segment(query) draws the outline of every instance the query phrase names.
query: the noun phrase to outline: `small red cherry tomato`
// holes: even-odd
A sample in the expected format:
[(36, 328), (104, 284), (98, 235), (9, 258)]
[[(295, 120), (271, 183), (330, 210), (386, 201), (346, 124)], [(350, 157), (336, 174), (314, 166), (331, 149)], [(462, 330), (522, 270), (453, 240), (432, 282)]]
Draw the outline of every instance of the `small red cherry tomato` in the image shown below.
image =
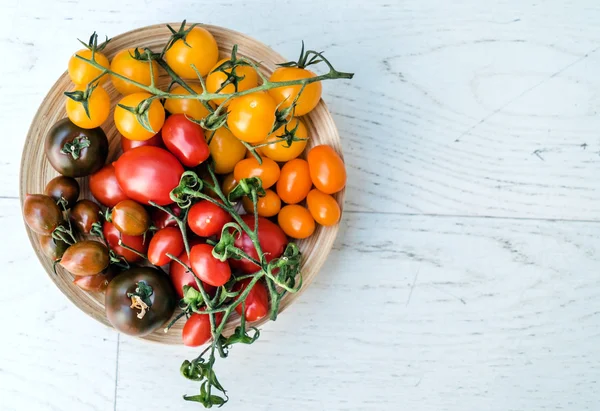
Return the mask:
[[(211, 327), (209, 314), (205, 314), (193, 313), (183, 326), (182, 337), (184, 345), (191, 347), (198, 347), (208, 342), (211, 338)], [(223, 313), (220, 312), (215, 314), (215, 326), (219, 326), (223, 317)]]
[(126, 152), (134, 148), (142, 146), (153, 146), (163, 148), (163, 142), (162, 137), (160, 131), (148, 140), (131, 140), (121, 136), (121, 147), (123, 152)]
[(214, 235), (220, 235), (222, 229), (225, 224), (232, 221), (232, 218), (227, 211), (207, 200), (202, 200), (190, 207), (188, 215), (188, 224), (191, 230), (197, 235), (203, 237), (208, 237)]
[[(186, 269), (176, 261), (172, 260), (170, 264), (169, 269), (169, 273), (171, 281), (180, 299), (184, 297), (183, 287), (187, 285), (199, 291), (199, 289), (194, 274)], [(178, 259), (188, 266), (190, 265), (188, 255), (184, 250), (178, 257)], [(207, 293), (212, 294), (216, 288), (203, 282), (204, 288)], [(193, 240), (189, 243), (191, 247), (201, 243)]]
[(120, 186), (117, 180), (114, 166), (111, 164), (107, 164), (101, 169), (89, 176), (89, 189), (95, 199), (104, 206), (111, 208), (120, 202), (129, 199)]
[(162, 130), (162, 136), (163, 142), (169, 151), (174, 154), (181, 163), (187, 167), (193, 167), (197, 166), (206, 160), (210, 154), (210, 149), (204, 137), (203, 129), (197, 124), (192, 122), (183, 114), (173, 114), (166, 120)]
[[(259, 320), (265, 317), (269, 311), (269, 296), (265, 286), (261, 281), (255, 283), (244, 301), (245, 307), (245, 316), (247, 321), (251, 322)], [(249, 278), (236, 283), (233, 290), (243, 292), (251, 281)], [(241, 317), (242, 314), (242, 302), (234, 308)]]
[(231, 270), (229, 264), (216, 259), (212, 254), (213, 247), (207, 244), (199, 244), (191, 248), (190, 257), (191, 268), (202, 281), (216, 287), (223, 285), (231, 278)]
[(131, 263), (139, 261), (143, 258), (118, 244), (120, 238), (123, 244), (137, 251), (142, 254), (146, 253), (149, 241), (150, 239), (148, 234), (144, 240), (144, 236), (132, 236), (121, 234), (113, 224), (105, 220), (103, 227), (103, 233), (106, 240), (110, 247), (115, 253), (124, 257), (127, 261)]
[(168, 253), (177, 256), (181, 254), (184, 249), (184, 244), (181, 232), (178, 228), (172, 227), (166, 227), (156, 232), (150, 242), (148, 248), (148, 261), (154, 265), (161, 266), (171, 262), (171, 260), (166, 254)]

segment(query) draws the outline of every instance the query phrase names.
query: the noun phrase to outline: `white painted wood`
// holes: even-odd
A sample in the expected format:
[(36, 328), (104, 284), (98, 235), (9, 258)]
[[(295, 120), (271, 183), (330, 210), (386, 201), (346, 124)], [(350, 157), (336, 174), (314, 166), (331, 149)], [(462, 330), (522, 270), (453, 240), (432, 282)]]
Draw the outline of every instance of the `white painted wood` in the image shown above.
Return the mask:
[(342, 133), (349, 172), (348, 202), (338, 243), (317, 281), (276, 323), (268, 324), (255, 346), (237, 348), (218, 366), (219, 376), (232, 395), (228, 410), (481, 410), (596, 410), (600, 401), (600, 369), (598, 312), (599, 284), (600, 183), (597, 177), (600, 160), (599, 116), (600, 6), (591, 0), (533, 2), (456, 0), (365, 1), (212, 1), (106, 0), (98, 3), (79, 0), (3, 0), (0, 15), (0, 53), (6, 58), (0, 66), (0, 114), (4, 145), (0, 153), (0, 214), (4, 287), (0, 287), (0, 316), (5, 330), (0, 341), (0, 410), (192, 410), (179, 397), (196, 389), (177, 374), (180, 362), (193, 354), (187, 349), (145, 344), (107, 330), (75, 309), (45, 277), (26, 240), (16, 200), (20, 154), (29, 123), (47, 90), (64, 70), (69, 56), (92, 30), (111, 36), (143, 25), (186, 19), (225, 26), (245, 32), (293, 59), (303, 38), (310, 47), (325, 51), (339, 69), (357, 71), (354, 81), (324, 84), (324, 96)]

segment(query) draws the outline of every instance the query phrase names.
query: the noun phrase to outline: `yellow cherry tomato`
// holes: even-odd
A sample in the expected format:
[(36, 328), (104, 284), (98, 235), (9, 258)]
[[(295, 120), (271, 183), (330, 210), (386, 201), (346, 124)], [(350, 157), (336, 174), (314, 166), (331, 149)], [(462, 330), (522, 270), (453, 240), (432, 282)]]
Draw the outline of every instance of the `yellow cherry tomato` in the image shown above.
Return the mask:
[[(273, 190), (268, 189), (264, 191), (266, 192), (265, 196), (258, 198), (257, 205), (257, 211), (259, 216), (266, 217), (272, 217), (278, 214), (281, 208), (281, 200)], [(243, 197), (242, 202), (245, 211), (249, 214), (253, 214), (253, 204), (251, 199), (247, 197)]]
[[(151, 75), (149, 62), (135, 59), (135, 48), (120, 50), (115, 56), (111, 62), (110, 69), (116, 73), (147, 86), (151, 86)], [(111, 74), (111, 80), (114, 86), (121, 94), (126, 95), (134, 93), (143, 92), (141, 88)], [(158, 80), (158, 64), (152, 60), (153, 74), (155, 82)], [(141, 49), (137, 49), (142, 53)]]
[(278, 216), (278, 224), (287, 236), (297, 239), (303, 239), (312, 235), (315, 229), (315, 221), (310, 212), (305, 208), (299, 205), (288, 205), (280, 209)]
[[(299, 116), (307, 114), (316, 107), (320, 100), (322, 91), (322, 86), (320, 82), (315, 82), (309, 84), (305, 87), (297, 101), (294, 115)], [(295, 67), (281, 67), (274, 71), (269, 80), (272, 82), (279, 82), (303, 79), (317, 76), (311, 70)], [(286, 108), (290, 107), (300, 90), (302, 85), (294, 85), (292, 86), (285, 86), (271, 89), (268, 91), (277, 104), (281, 103), (280, 108)]]
[[(261, 153), (265, 156), (277, 162), (285, 162), (293, 159), (299, 156), (305, 149), (307, 142), (308, 134), (307, 129), (303, 122), (297, 118), (292, 118), (288, 124), (281, 127), (269, 136), (265, 142), (272, 142), (269, 145), (260, 147)], [(288, 132), (295, 129), (296, 128), (295, 134), (296, 138), (303, 139), (306, 141), (293, 141), (289, 147), (287, 142), (281, 139), (285, 134), (287, 129)]]
[(221, 189), (224, 195), (228, 196), (231, 191), (238, 185), (238, 181), (235, 178), (233, 173), (227, 175), (224, 179), (222, 184), (221, 185)]
[[(88, 106), (89, 118), (85, 110), (83, 103), (79, 102), (67, 97), (65, 105), (68, 118), (75, 124), (81, 128), (88, 129), (99, 127), (108, 117), (110, 110), (110, 98), (108, 94), (102, 86), (98, 86), (92, 90), (88, 100)], [(75, 87), (73, 91), (80, 91), (85, 92), (87, 86), (81, 85)]]
[[(209, 113), (208, 109), (198, 100), (194, 99), (165, 99), (164, 108), (172, 114), (186, 114), (187, 116), (196, 120), (200, 120), (208, 115)], [(177, 86), (170, 90), (170, 94), (191, 94), (181, 86)], [(202, 94), (202, 87), (198, 84), (188, 84), (198, 94)]]
[[(115, 124), (119, 132), (126, 138), (137, 141), (142, 141), (147, 140), (154, 136), (163, 126), (165, 119), (165, 112), (163, 107), (158, 99), (154, 99), (150, 105), (148, 112), (148, 118), (150, 126), (155, 132), (149, 131), (140, 124), (135, 114), (117, 105), (114, 112), (114, 118)], [(122, 98), (118, 103), (125, 106), (135, 108), (144, 100), (152, 96), (150, 93), (138, 93), (130, 94)]]
[(202, 76), (206, 76), (218, 60), (219, 54), (217, 42), (209, 31), (201, 27), (194, 27), (186, 34), (185, 39), (179, 39), (173, 43), (171, 47), (166, 52), (164, 56), (167, 63), (174, 72), (184, 79), (198, 79), (197, 75), (191, 66), (194, 65)]
[(280, 168), (273, 160), (266, 158), (262, 158), (262, 164), (259, 164), (255, 158), (246, 158), (237, 163), (234, 169), (234, 177), (238, 182), (245, 178), (253, 177), (257, 177), (261, 179), (263, 188), (265, 189), (269, 188), (275, 184), (279, 178), (280, 174)]
[[(89, 63), (79, 59), (74, 56), (80, 56), (89, 60), (91, 60), (92, 54), (91, 50), (87, 49), (83, 49), (76, 52), (70, 59), (68, 63), (68, 73), (74, 84), (85, 86), (100, 74), (101, 70), (93, 66)], [(109, 61), (107, 57), (100, 52), (95, 52), (95, 61), (107, 69), (109, 68)], [(99, 83), (101, 84), (105, 83), (109, 75), (105, 75), (99, 79)]]
[(244, 145), (225, 128), (222, 127), (213, 132), (211, 130), (205, 133), (206, 140), (210, 141), (209, 146), (211, 155), (214, 162), (215, 172), (218, 174), (225, 174), (233, 172), (236, 164), (243, 159), (247, 151)]
[[(240, 65), (235, 67), (235, 75), (244, 78), (237, 83), (237, 91), (234, 84), (229, 84), (219, 90), (227, 79), (232, 70), (232, 68), (224, 69), (225, 72), (221, 71), (214, 71), (230, 59), (221, 59), (212, 69), (206, 79), (206, 88), (209, 93), (217, 93), (217, 89), (219, 94), (228, 94), (248, 90), (258, 86), (258, 75), (254, 68)], [(225, 100), (225, 98), (212, 100), (217, 104), (221, 104)]]
[(328, 226), (335, 225), (340, 220), (341, 212), (338, 202), (330, 195), (324, 193), (317, 189), (312, 189), (307, 195), (306, 200), (308, 209), (316, 222), (324, 226)]
[(227, 119), (227, 124), (234, 136), (243, 141), (250, 143), (258, 143), (266, 139), (271, 132), (276, 118), (275, 114), (277, 107), (275, 102), (267, 92), (257, 92), (232, 99), (229, 107), (229, 113)]

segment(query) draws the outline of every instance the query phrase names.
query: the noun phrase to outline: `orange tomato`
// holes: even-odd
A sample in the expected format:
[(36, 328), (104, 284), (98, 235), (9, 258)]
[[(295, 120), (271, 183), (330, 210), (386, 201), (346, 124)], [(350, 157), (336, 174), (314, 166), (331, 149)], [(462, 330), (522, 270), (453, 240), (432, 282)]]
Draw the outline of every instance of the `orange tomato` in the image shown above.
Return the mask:
[(308, 237), (315, 231), (315, 221), (309, 211), (305, 208), (299, 205), (288, 205), (280, 209), (278, 216), (278, 224), (287, 236), (297, 239), (303, 239)]
[[(82, 102), (78, 102), (68, 97), (66, 99), (65, 106), (68, 118), (76, 125), (85, 129), (89, 129), (99, 127), (108, 118), (110, 110), (110, 97), (103, 87), (99, 85), (93, 90), (88, 98), (88, 104), (89, 118), (86, 112)], [(86, 85), (75, 86), (74, 91), (86, 91)]]
[(243, 141), (254, 144), (265, 140), (271, 132), (275, 121), (276, 103), (266, 92), (255, 92), (239, 97), (233, 99), (229, 106), (229, 113), (227, 119), (227, 124), (234, 136)]
[[(257, 211), (259, 216), (266, 217), (272, 217), (276, 215), (280, 211), (281, 207), (281, 200), (274, 191), (268, 189), (265, 191), (266, 195), (258, 198), (257, 205)], [(248, 197), (243, 197), (242, 201), (244, 209), (249, 215), (254, 213), (252, 200)]]
[(222, 183), (221, 188), (222, 191), (225, 196), (228, 196), (231, 191), (238, 185), (238, 181), (235, 178), (233, 173), (229, 173), (224, 179)]
[[(258, 86), (258, 76), (253, 67), (240, 65), (235, 67), (235, 72), (236, 76), (245, 77), (237, 83), (237, 91), (234, 84), (228, 84), (219, 91), (218, 94), (231, 94), (231, 93), (244, 91)], [(209, 93), (217, 93), (217, 91), (227, 79), (232, 70), (231, 68), (220, 71), (214, 71), (225, 62), (229, 61), (229, 59), (221, 59), (212, 69), (206, 79), (206, 88)], [(219, 105), (226, 100), (224, 98), (211, 100)]]
[[(101, 70), (93, 66), (89, 63), (79, 59), (74, 56), (80, 56), (89, 60), (91, 60), (92, 54), (91, 50), (87, 49), (83, 49), (76, 52), (70, 59), (68, 63), (68, 74), (75, 85), (85, 86), (89, 83), (101, 73)], [(105, 68), (109, 68), (109, 61), (107, 57), (100, 52), (95, 52), (95, 61)], [(105, 75), (99, 79), (99, 84), (103, 84), (108, 80), (108, 75)]]
[(310, 176), (316, 188), (327, 194), (333, 194), (343, 189), (346, 183), (346, 171), (344, 163), (341, 158), (332, 147), (325, 145), (320, 145), (312, 148), (308, 153), (307, 158), (310, 171)]
[(266, 158), (262, 158), (262, 164), (259, 164), (255, 158), (247, 158), (237, 163), (234, 169), (234, 177), (238, 182), (244, 178), (257, 177), (261, 179), (263, 188), (265, 189), (269, 188), (275, 184), (279, 178), (280, 174), (280, 168), (273, 160)]
[(295, 204), (301, 201), (306, 197), (312, 186), (312, 182), (310, 176), (309, 165), (306, 160), (300, 159), (295, 159), (286, 163), (282, 168), (276, 187), (277, 193), (283, 202), (290, 204)]
[[(164, 106), (167, 111), (172, 114), (184, 114), (196, 120), (200, 120), (207, 116), (209, 113), (208, 109), (198, 100), (194, 99), (176, 99), (172, 98), (165, 100)], [(179, 85), (170, 90), (170, 94), (190, 94), (188, 91)], [(202, 92), (202, 87), (198, 84), (188, 84), (196, 93), (201, 94)]]
[[(121, 134), (126, 138), (137, 141), (142, 141), (147, 140), (154, 136), (163, 126), (165, 119), (165, 112), (163, 107), (158, 99), (154, 99), (151, 104), (148, 110), (148, 121), (154, 132), (151, 132), (143, 127), (139, 122), (136, 115), (126, 110), (119, 106), (115, 107), (114, 116), (114, 120), (116, 127)], [(130, 94), (122, 98), (119, 103), (125, 106), (135, 108), (144, 100), (152, 96), (150, 93), (138, 93)]]
[[(147, 61), (138, 60), (133, 57), (135, 54), (135, 48), (120, 50), (115, 56), (111, 62), (110, 69), (116, 73), (135, 81), (146, 86), (150, 86), (152, 77), (154, 77), (155, 83), (158, 79), (158, 65), (154, 60), (152, 63), (153, 76), (151, 76), (150, 67), (150, 63)], [(111, 74), (111, 80), (114, 86), (121, 94), (126, 95), (139, 92), (144, 92), (145, 90)]]
[[(294, 116), (300, 116), (305, 115), (315, 108), (321, 98), (322, 90), (322, 86), (320, 82), (315, 82), (307, 85), (302, 92), (296, 104)], [(274, 71), (269, 80), (272, 82), (279, 82), (309, 78), (317, 76), (311, 71), (303, 68), (293, 67), (281, 67)], [(281, 103), (280, 108), (289, 108), (300, 91), (302, 85), (294, 85), (292, 86), (286, 86), (275, 88), (268, 90), (269, 93), (278, 104)]]
[(224, 174), (231, 173), (234, 169), (236, 164), (244, 158), (247, 150), (245, 146), (224, 127), (222, 127), (217, 129), (213, 134), (212, 130), (205, 133), (206, 140), (211, 142), (209, 145), (211, 156), (214, 162), (214, 169), (216, 174)]
[(339, 205), (335, 199), (330, 195), (324, 193), (316, 189), (312, 189), (308, 194), (306, 200), (308, 209), (316, 222), (324, 226), (328, 226), (335, 225), (340, 220), (341, 212)]
[(189, 31), (184, 39), (179, 39), (173, 43), (164, 56), (165, 60), (171, 69), (182, 78), (187, 79), (198, 79), (197, 74), (191, 66), (194, 65), (202, 76), (206, 76), (210, 70), (217, 62), (219, 53), (217, 42), (209, 31), (201, 27), (196, 26)]
[(262, 154), (275, 161), (284, 162), (291, 160), (299, 156), (305, 149), (307, 141), (293, 141), (289, 147), (286, 141), (283, 141), (279, 138), (284, 135), (288, 131), (294, 130), (297, 127), (295, 134), (296, 137), (302, 139), (307, 139), (308, 135), (307, 129), (303, 122), (297, 118), (292, 118), (288, 124), (281, 127), (270, 135), (265, 142), (271, 142), (271, 144), (261, 147), (260, 148)]

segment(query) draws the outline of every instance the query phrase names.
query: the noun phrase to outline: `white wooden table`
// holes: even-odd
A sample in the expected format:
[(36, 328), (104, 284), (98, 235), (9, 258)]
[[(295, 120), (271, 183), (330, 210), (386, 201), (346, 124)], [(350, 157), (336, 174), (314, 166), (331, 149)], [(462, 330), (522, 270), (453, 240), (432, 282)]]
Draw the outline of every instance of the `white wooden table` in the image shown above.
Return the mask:
[(0, 410), (194, 410), (200, 407), (181, 401), (182, 393), (196, 393), (197, 386), (179, 376), (178, 367), (192, 350), (143, 343), (101, 326), (73, 307), (46, 277), (25, 236), (17, 195), (20, 154), (29, 124), (44, 95), (65, 68), (70, 55), (93, 30), (112, 36), (139, 26), (185, 19), (226, 26), (253, 36), (293, 59), (303, 38), (311, 48), (322, 49), (340, 69), (357, 72), (353, 81), (324, 84), (324, 96), (343, 136), (349, 176), (347, 209), (336, 246), (317, 280), (277, 322), (264, 325), (259, 343), (237, 349), (217, 369), (231, 396), (228, 410), (499, 410), (598, 410), (600, 405), (600, 121), (600, 7), (597, 1), (445, 0), (379, 1), (267, 1), (61, 0), (2, 0), (0, 11), (0, 136), (0, 204), (2, 281), (0, 288)]

